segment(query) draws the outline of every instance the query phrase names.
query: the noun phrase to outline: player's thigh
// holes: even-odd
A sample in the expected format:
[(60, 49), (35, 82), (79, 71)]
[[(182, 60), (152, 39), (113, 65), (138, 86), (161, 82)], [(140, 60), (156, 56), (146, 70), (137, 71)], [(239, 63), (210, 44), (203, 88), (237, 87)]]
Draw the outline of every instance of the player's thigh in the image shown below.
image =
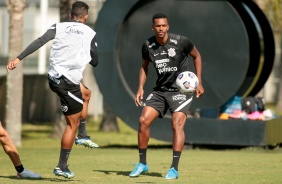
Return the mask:
[(174, 112), (173, 111), (171, 120), (172, 126), (173, 128), (177, 130), (178, 129), (183, 129), (186, 122), (187, 116), (185, 113), (181, 112)]
[(80, 112), (73, 114), (69, 115), (65, 115), (65, 117), (67, 124), (73, 126), (71, 127), (75, 127), (77, 128), (79, 124), (79, 121), (81, 112)]
[(150, 125), (159, 115), (159, 112), (155, 109), (149, 106), (147, 106), (143, 107), (143, 109), (141, 115), (139, 119), (139, 122), (142, 124)]
[(193, 99), (193, 95), (191, 94), (184, 94), (180, 92), (166, 92), (165, 97), (168, 104), (169, 110), (170, 108), (171, 113), (178, 112), (183, 112), (186, 116), (189, 113), (191, 105)]
[(59, 78), (55, 80), (59, 80), (56, 83), (54, 79), (53, 79), (49, 77), (49, 85), (53, 92), (54, 92), (59, 96), (61, 104), (61, 111), (62, 109), (64, 115), (70, 115), (75, 114), (81, 111), (82, 111), (83, 107), (82, 92), (81, 94), (80, 86), (79, 84), (75, 84), (68, 80), (66, 77), (62, 76)]
[(61, 104), (62, 106), (62, 111), (63, 109), (63, 105), (66, 105), (69, 109), (68, 111), (64, 112), (63, 111), (64, 115), (72, 115), (81, 112), (83, 108), (83, 100), (81, 91), (79, 85), (74, 88), (69, 89), (65, 94), (60, 97), (64, 103), (65, 104)]
[(87, 88), (84, 84), (80, 83), (80, 87), (82, 94), (83, 99), (89, 99), (91, 96), (91, 90), (90, 92), (89, 88)]
[(2, 127), (1, 120), (0, 123), (0, 137), (5, 135), (6, 133), (5, 129)]
[(168, 107), (164, 96), (163, 97), (163, 92), (157, 91), (153, 91), (147, 98), (145, 103), (147, 108), (147, 106), (148, 106), (156, 110), (159, 114), (158, 116), (161, 118), (166, 114), (167, 108)]

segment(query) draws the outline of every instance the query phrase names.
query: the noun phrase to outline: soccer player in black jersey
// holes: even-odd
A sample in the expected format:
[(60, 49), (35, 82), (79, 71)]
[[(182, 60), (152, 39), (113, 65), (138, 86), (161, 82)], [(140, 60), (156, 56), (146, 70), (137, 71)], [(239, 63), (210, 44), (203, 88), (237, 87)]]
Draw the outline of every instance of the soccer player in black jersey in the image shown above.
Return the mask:
[[(199, 85), (196, 91), (196, 98), (200, 97), (204, 92), (204, 89), (202, 85), (202, 64), (201, 55), (191, 41), (186, 37), (174, 34), (168, 32), (169, 29), (168, 18), (164, 13), (158, 13), (153, 16), (152, 21), (153, 22), (152, 29), (155, 35), (146, 40), (142, 47), (142, 65), (139, 74), (139, 85), (135, 100), (136, 106), (144, 106), (139, 120), (138, 143), (140, 161), (129, 175), (131, 177), (137, 177), (142, 173), (148, 171), (148, 165), (146, 159), (147, 148), (150, 135), (150, 126), (155, 119), (159, 117), (162, 118), (169, 109), (172, 115), (173, 145), (173, 156), (172, 163), (165, 177), (167, 179), (174, 179), (178, 178), (178, 165), (182, 150), (184, 145), (185, 137), (184, 127), (193, 96), (192, 94), (182, 94), (177, 88), (175, 82), (178, 74), (189, 69), (187, 58), (189, 54), (193, 58), (196, 74), (199, 80)], [(143, 88), (147, 78), (148, 68), (150, 63), (152, 63), (156, 70), (158, 76), (154, 90), (147, 98), (145, 103), (142, 102), (144, 92)]]
[[(91, 28), (85, 24), (88, 17), (88, 11), (89, 7), (84, 1), (77, 1), (72, 4), (72, 8), (70, 14), (71, 21), (58, 23), (53, 25), (40, 37), (32, 42), (19, 56), (8, 63), (6, 67), (7, 71), (15, 69), (18, 63), (27, 56), (32, 53), (51, 40), (53, 40), (49, 60), (50, 64), (48, 74), (49, 88), (59, 96), (61, 103), (61, 108), (66, 119), (67, 125), (61, 140), (61, 147), (59, 161), (57, 167), (54, 168), (53, 173), (58, 176), (62, 176), (66, 178), (74, 178), (74, 173), (69, 170), (67, 162), (74, 142), (89, 147), (98, 147), (87, 135), (85, 129), (85, 122), (90, 94), (90, 90), (85, 87), (81, 82), (83, 76), (83, 72), (87, 64), (90, 64), (96, 67), (98, 63), (96, 36), (96, 32)], [(79, 128), (79, 133), (76, 139), (76, 132), (79, 124), (84, 125)]]

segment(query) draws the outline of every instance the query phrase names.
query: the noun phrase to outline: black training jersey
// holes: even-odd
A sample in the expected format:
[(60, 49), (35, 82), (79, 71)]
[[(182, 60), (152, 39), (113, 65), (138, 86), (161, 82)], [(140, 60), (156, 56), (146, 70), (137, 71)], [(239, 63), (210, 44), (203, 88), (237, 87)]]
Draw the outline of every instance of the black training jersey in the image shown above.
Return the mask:
[(155, 36), (153, 36), (144, 43), (142, 47), (142, 59), (152, 62), (156, 70), (158, 77), (156, 83), (156, 87), (153, 89), (157, 89), (172, 90), (177, 89), (175, 82), (178, 74), (184, 71), (188, 71), (188, 63), (187, 61), (188, 55), (194, 47), (193, 43), (186, 37), (179, 35), (169, 33), (167, 42), (163, 45), (158, 44), (156, 40)]

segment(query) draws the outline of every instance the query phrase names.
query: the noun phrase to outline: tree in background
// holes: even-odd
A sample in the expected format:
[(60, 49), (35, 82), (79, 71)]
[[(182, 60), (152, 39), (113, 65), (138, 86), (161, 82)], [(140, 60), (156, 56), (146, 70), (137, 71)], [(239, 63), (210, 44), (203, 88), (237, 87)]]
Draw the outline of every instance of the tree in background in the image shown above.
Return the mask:
[[(11, 138), (16, 146), (21, 146), (21, 138), (22, 116), (22, 107), (23, 85), (23, 78), (22, 65), (21, 63), (17, 65), (17, 72), (8, 72), (6, 79), (6, 99), (5, 114), (5, 118), (4, 122), (7, 130), (11, 137)], [(10, 18), (9, 23), (9, 46), (8, 61), (12, 60), (17, 56), (18, 52), (22, 50), (23, 38), (23, 14), (26, 2), (23, 0), (6, 0), (6, 2)]]
[(60, 0), (60, 22), (64, 22), (69, 20), (69, 15), (71, 8), (71, 6), (74, 2), (74, 0)]
[(254, 0), (263, 11), (267, 17), (272, 27), (274, 33), (276, 45), (276, 59), (278, 60), (277, 64), (279, 68), (279, 70), (274, 73), (275, 77), (280, 79), (279, 80), (278, 90), (277, 97), (277, 101), (276, 106), (277, 110), (281, 112), (282, 110), (282, 60), (281, 54), (282, 36), (281, 38), (282, 32), (282, 0)]

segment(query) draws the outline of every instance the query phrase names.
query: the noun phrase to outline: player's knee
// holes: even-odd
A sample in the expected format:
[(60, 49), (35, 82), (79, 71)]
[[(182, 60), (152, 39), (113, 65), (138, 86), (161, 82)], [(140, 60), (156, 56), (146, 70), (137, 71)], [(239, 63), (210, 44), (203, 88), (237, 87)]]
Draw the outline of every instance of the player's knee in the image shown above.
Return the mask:
[(184, 124), (186, 124), (181, 121), (177, 121), (179, 122), (174, 122), (172, 123), (172, 127), (173, 131), (180, 132), (184, 130)]
[(151, 124), (150, 123), (144, 116), (140, 116), (139, 119), (139, 124), (141, 127), (145, 127), (143, 126), (147, 127)]
[(142, 116), (139, 117), (139, 122), (140, 124), (144, 124), (145, 120), (146, 119)]
[(6, 131), (2, 128), (1, 127), (0, 134), (0, 141), (2, 144), (5, 143), (5, 139), (6, 141), (8, 136), (9, 136), (7, 132), (8, 131)]
[(91, 91), (89, 89), (85, 89), (87, 90), (84, 90), (83, 97), (84, 102), (85, 101), (89, 101), (91, 97)]
[(4, 140), (4, 138), (1, 134), (0, 136), (0, 143), (3, 144)]

